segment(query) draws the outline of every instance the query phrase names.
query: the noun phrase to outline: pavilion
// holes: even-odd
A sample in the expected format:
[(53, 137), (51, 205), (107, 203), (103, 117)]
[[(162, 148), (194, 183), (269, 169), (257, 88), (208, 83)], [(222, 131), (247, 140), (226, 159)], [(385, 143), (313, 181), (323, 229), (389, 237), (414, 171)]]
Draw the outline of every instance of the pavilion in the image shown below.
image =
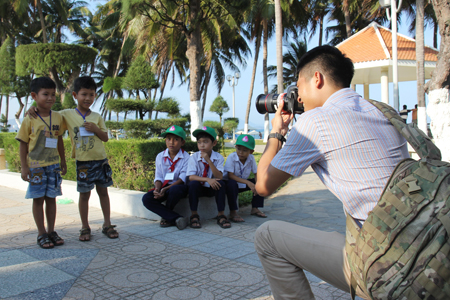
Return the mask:
[[(375, 83), (381, 83), (381, 101), (385, 103), (389, 103), (389, 82), (392, 82), (393, 75), (392, 40), (392, 31), (373, 22), (370, 25), (339, 44), (336, 47), (354, 62), (355, 73), (351, 84), (364, 84), (364, 98), (369, 99), (369, 85)], [(398, 81), (416, 81), (416, 46), (415, 40), (406, 36), (397, 33), (398, 73)], [(425, 56), (425, 79), (430, 79), (432, 71), (435, 69), (437, 60), (438, 50), (431, 47), (425, 46), (424, 52)]]

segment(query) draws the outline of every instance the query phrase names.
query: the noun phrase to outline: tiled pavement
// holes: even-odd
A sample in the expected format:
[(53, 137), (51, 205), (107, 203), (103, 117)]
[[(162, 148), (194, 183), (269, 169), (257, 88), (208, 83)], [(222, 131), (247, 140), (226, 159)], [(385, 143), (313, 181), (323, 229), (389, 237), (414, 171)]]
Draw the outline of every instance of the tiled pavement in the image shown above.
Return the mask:
[[(325, 230), (345, 231), (345, 221), (341, 204), (322, 184), (309, 168), (303, 177), (291, 180), (286, 187), (268, 199), (263, 210), (269, 215), (268, 219), (257, 218), (249, 215), (250, 208), (242, 208), (241, 215), (246, 219), (245, 223), (233, 224), (231, 229), (223, 230), (212, 220), (202, 220), (203, 228), (199, 230), (187, 229), (180, 231), (174, 227), (160, 228), (157, 222), (113, 213), (112, 219), (120, 233), (120, 238), (116, 240), (107, 239), (101, 232), (102, 216), (100, 209), (90, 208), (89, 217), (94, 238), (89, 242), (78, 242), (78, 231), (80, 227), (77, 204), (58, 204), (56, 231), (66, 240), (65, 245), (49, 250), (39, 248), (36, 244), (36, 231), (31, 212), (31, 201), (24, 199), (24, 192), (5, 187), (6, 183), (0, 182), (0, 218), (0, 299), (189, 299), (272, 299), (268, 282), (254, 249), (253, 240), (256, 227), (269, 219), (277, 219)], [(329, 285), (309, 274), (309, 278), (317, 299), (350, 299), (350, 295)]]

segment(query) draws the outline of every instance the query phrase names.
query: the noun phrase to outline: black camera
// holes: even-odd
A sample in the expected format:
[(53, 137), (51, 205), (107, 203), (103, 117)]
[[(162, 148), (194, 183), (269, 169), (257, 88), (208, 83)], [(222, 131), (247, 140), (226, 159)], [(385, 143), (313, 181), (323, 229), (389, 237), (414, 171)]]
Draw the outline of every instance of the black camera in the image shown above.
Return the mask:
[(298, 88), (294, 85), (290, 85), (287, 89), (286, 93), (278, 94), (269, 94), (267, 95), (263, 94), (259, 95), (256, 99), (256, 106), (257, 110), (260, 114), (271, 113), (275, 113), (277, 109), (278, 105), (281, 100), (284, 100), (283, 112), (288, 113), (296, 114), (300, 114), (304, 112), (304, 108), (302, 104), (297, 101), (298, 97)]

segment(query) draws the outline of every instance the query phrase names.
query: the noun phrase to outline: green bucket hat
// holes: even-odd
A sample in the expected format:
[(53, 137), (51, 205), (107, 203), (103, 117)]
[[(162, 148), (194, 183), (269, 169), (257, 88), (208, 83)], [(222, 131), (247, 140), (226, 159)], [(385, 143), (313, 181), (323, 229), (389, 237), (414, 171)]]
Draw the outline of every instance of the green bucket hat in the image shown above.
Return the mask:
[(208, 134), (213, 137), (214, 140), (216, 140), (217, 135), (216, 131), (212, 128), (210, 127), (204, 126), (201, 128), (197, 129), (193, 132), (193, 136), (196, 137), (197, 137), (198, 134), (203, 132)]
[(172, 125), (172, 126), (168, 128), (165, 132), (161, 134), (161, 137), (165, 137), (168, 134), (172, 134), (181, 137), (184, 141), (186, 138), (186, 134), (185, 132), (180, 126), (176, 125)]
[(251, 135), (245, 134), (241, 135), (239, 135), (235, 144), (236, 145), (244, 146), (245, 147), (251, 150), (254, 150), (255, 146), (255, 142), (254, 138)]

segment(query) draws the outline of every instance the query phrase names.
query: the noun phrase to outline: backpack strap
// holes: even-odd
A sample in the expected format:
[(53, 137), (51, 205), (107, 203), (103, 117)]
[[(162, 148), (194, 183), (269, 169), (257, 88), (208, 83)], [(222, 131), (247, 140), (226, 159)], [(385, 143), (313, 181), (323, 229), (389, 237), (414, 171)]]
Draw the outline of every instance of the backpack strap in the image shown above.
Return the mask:
[(441, 160), (441, 152), (434, 144), (428, 136), (414, 124), (405, 124), (403, 120), (396, 111), (396, 110), (387, 104), (377, 101), (369, 99), (365, 99), (379, 109), (385, 116), (394, 126), (398, 131), (407, 141), (414, 149), (421, 159), (434, 160)]

